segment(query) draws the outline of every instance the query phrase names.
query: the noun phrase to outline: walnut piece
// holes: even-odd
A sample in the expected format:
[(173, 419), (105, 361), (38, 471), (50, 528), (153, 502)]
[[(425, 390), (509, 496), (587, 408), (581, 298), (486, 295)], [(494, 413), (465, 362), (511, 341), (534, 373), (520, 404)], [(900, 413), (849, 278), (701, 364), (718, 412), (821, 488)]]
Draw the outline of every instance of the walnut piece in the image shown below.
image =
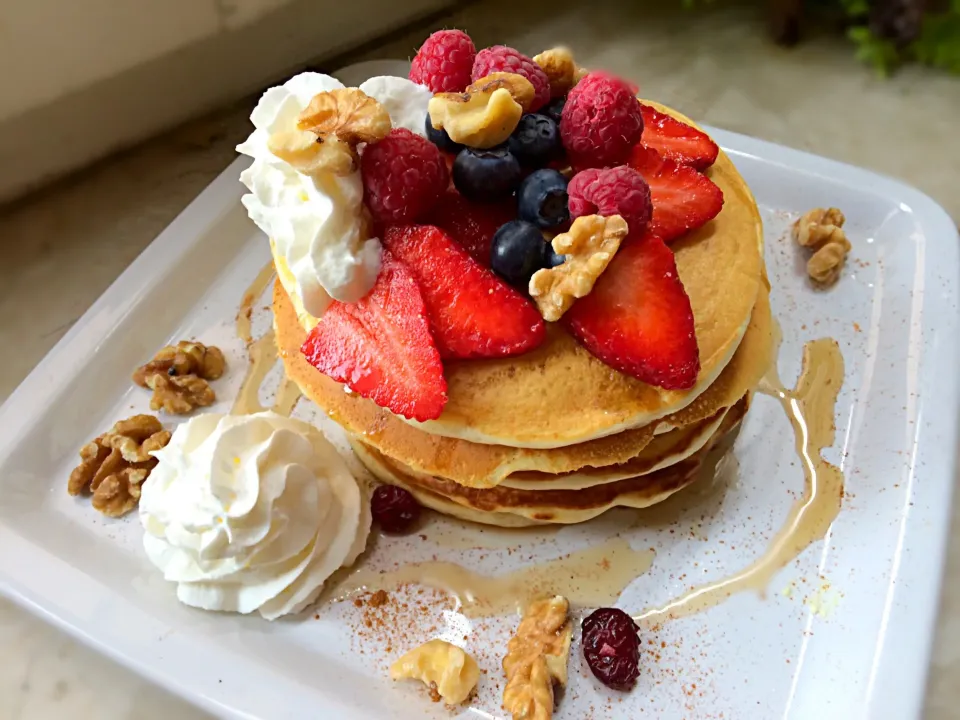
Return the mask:
[(503, 697), (503, 705), (515, 720), (551, 720), (555, 703), (554, 684), (566, 685), (567, 669), (572, 633), (568, 601), (560, 595), (535, 602), (526, 611), (515, 634), (508, 643), (507, 653), (502, 662), (507, 681)]
[(586, 73), (577, 67), (571, 51), (565, 47), (556, 47), (541, 53), (533, 58), (534, 62), (543, 69), (550, 82), (551, 97), (555, 98), (566, 95)]
[(224, 355), (219, 348), (189, 341), (181, 341), (174, 345), (168, 345), (158, 351), (152, 360), (136, 370), (132, 377), (133, 381), (142, 387), (148, 387), (148, 377), (154, 374), (164, 374), (180, 376), (189, 375), (196, 375), (206, 380), (215, 380), (223, 375), (226, 365)]
[(503, 88), (509, 91), (513, 99), (519, 104), (524, 112), (528, 112), (534, 101), (536, 92), (532, 83), (525, 77), (516, 73), (500, 72), (494, 72), (473, 82), (464, 91), (471, 94), (484, 93), (492, 94), (495, 90)]
[(154, 374), (148, 378), (148, 387), (154, 391), (150, 404), (150, 408), (155, 411), (163, 410), (168, 413), (181, 415), (189, 413), (197, 407), (205, 407), (213, 404), (216, 400), (215, 392), (204, 379), (195, 375), (177, 376), (172, 376), (161, 374)]
[(626, 221), (619, 215), (608, 216), (590, 215), (577, 218), (566, 233), (559, 234), (553, 238), (552, 245), (556, 254), (566, 255), (566, 261), (557, 267), (538, 270), (530, 279), (528, 290), (537, 304), (544, 319), (554, 323), (571, 307), (575, 299), (585, 297), (592, 289), (597, 279), (607, 266), (629, 230)]
[(356, 147), (362, 143), (372, 143), (383, 139), (391, 130), (391, 120), (385, 108), (377, 101), (356, 88), (339, 88), (316, 94), (299, 115), (295, 126), (275, 132), (268, 139), (268, 147), (273, 154), (289, 163), (299, 172), (312, 176), (327, 173), (343, 176), (355, 172), (359, 158)]
[(80, 450), (81, 463), (71, 472), (68, 481), (68, 493), (75, 496), (85, 492), (91, 492), (93, 508), (110, 517), (120, 517), (137, 506), (140, 496), (140, 487), (158, 461), (150, 453), (166, 446), (172, 434), (164, 429), (156, 417), (149, 415), (137, 415), (118, 422), (107, 432), (97, 437)]
[(515, 129), (523, 113), (523, 107), (514, 95), (515, 91), (522, 99), (528, 95), (532, 99), (535, 90), (529, 80), (520, 76), (505, 78), (511, 73), (496, 73), (473, 83), (464, 93), (438, 93), (429, 101), (428, 110), (434, 129), (444, 129), (453, 141), (477, 148), (491, 148), (505, 141)]
[(389, 672), (392, 680), (407, 679), (420, 680), (448, 704), (455, 705), (462, 703), (470, 696), (479, 679), (479, 668), (475, 660), (462, 649), (444, 640), (434, 639), (408, 652), (391, 665)]
[(842, 228), (846, 218), (838, 208), (816, 208), (806, 213), (795, 222), (792, 228), (792, 236), (798, 244), (815, 251), (808, 261), (807, 270), (809, 277), (817, 283), (824, 285), (832, 284), (839, 278), (851, 245)]

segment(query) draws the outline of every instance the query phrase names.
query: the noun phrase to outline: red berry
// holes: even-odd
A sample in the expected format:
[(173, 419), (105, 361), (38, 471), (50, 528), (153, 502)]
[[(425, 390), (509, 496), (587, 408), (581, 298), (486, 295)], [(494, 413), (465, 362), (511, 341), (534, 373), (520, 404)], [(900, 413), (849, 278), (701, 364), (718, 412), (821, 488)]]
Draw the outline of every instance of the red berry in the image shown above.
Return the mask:
[(632, 148), (640, 140), (643, 130), (643, 118), (640, 105), (626, 81), (601, 72), (587, 74), (570, 92), (561, 115), (560, 131), (563, 144), (569, 155), (573, 165), (578, 168), (616, 166), (625, 162)]
[(629, 615), (617, 608), (603, 608), (595, 611), (582, 622), (582, 646), (585, 659), (595, 677), (605, 685), (614, 689), (625, 691), (632, 689), (639, 674), (640, 639), (638, 634), (639, 628)]
[(573, 177), (567, 187), (571, 219), (585, 215), (598, 214), (605, 216), (620, 215), (625, 220), (631, 233), (641, 233), (649, 223), (652, 213), (652, 208), (650, 188), (639, 172), (627, 166), (620, 166), (610, 169), (590, 169), (582, 171)]
[(350, 387), (353, 391), (398, 415), (422, 421), (438, 418), (447, 402), (447, 387), (439, 354), (429, 328), (427, 313), (418, 284), (409, 269), (384, 249), (381, 254), (381, 269), (373, 289), (357, 303), (333, 302), (308, 336), (301, 349), (306, 360), (322, 373)]
[(422, 137), (404, 128), (394, 128), (382, 141), (365, 147), (361, 160), (361, 170), (364, 189), (364, 200), (375, 221), (380, 224), (406, 224), (422, 218), (431, 210), (449, 184), (449, 174), (445, 160), (437, 147)]
[(536, 307), (525, 297), (504, 282), (490, 270), (478, 264), (439, 228), (427, 225), (390, 226), (382, 237), (384, 246), (411, 271), (419, 285), (435, 342), (443, 359), (462, 359), (511, 356), (528, 352), (541, 345), (546, 336), (545, 324)]
[(461, 92), (471, 83), (471, 72), (476, 54), (475, 46), (467, 34), (458, 30), (442, 30), (432, 34), (423, 44), (412, 61), (409, 76), (410, 80), (427, 87), (433, 92)]
[(518, 74), (529, 80), (534, 87), (535, 96), (529, 111), (534, 112), (548, 103), (551, 98), (549, 79), (543, 69), (530, 58), (512, 48), (502, 45), (498, 45), (478, 51), (473, 64), (471, 76), (473, 82), (494, 72), (504, 72)]
[(644, 127), (641, 142), (644, 146), (655, 150), (664, 158), (702, 170), (713, 164), (718, 156), (719, 149), (715, 142), (703, 132), (664, 113), (660, 112), (651, 106), (641, 104), (641, 109), (644, 120)]
[(390, 534), (400, 534), (408, 531), (419, 518), (421, 509), (413, 495), (405, 489), (395, 485), (379, 485), (373, 492), (371, 500), (371, 510), (374, 521), (378, 523), (383, 531)]
[(450, 190), (440, 200), (428, 218), (429, 223), (442, 229), (472, 256), (474, 260), (485, 267), (489, 267), (491, 260), (491, 245), (494, 234), (504, 224), (516, 218), (516, 202), (512, 197), (501, 203), (474, 203), (464, 198), (456, 191)]

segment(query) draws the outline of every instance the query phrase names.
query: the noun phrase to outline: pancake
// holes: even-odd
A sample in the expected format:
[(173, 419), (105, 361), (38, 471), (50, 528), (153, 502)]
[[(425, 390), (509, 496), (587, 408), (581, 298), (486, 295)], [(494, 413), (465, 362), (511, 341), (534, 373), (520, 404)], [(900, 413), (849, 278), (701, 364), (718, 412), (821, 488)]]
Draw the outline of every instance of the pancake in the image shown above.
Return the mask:
[(318, 371), (307, 362), (300, 351), (307, 334), (297, 321), (296, 312), (280, 282), (275, 284), (273, 304), (278, 350), (288, 377), (294, 381), (306, 397), (324, 409), (329, 416), (347, 431), (389, 458), (425, 474), (451, 479), (465, 486), (479, 488), (495, 486), (517, 471), (535, 471), (556, 474), (574, 471), (586, 467), (603, 467), (625, 462), (637, 456), (653, 440), (656, 431), (667, 431), (699, 422), (734, 404), (757, 385), (769, 365), (772, 349), (772, 328), (767, 289), (764, 283), (746, 333), (734, 356), (715, 383), (686, 408), (653, 424), (584, 443), (553, 449), (530, 449), (475, 443), (427, 433), (401, 421), (398, 417), (369, 400), (345, 391), (343, 386)]
[(447, 480), (413, 475), (359, 439), (351, 438), (351, 445), (361, 461), (380, 481), (405, 487), (425, 506), (458, 517), (480, 523), (509, 527), (549, 523), (570, 524), (586, 521), (614, 507), (644, 508), (661, 502), (695, 480), (710, 450), (728, 433), (738, 426), (747, 409), (748, 401), (745, 397), (726, 414), (722, 422), (710, 439), (700, 450), (678, 463), (646, 475), (578, 490), (531, 491), (500, 487), (485, 489), (471, 489)]
[[(422, 424), (397, 418), (397, 422), (433, 435), (483, 444), (532, 449), (555, 449), (639, 430), (637, 434), (612, 441), (624, 460), (625, 447), (635, 454), (649, 441), (648, 426), (689, 406), (718, 380), (744, 338), (761, 285), (762, 263), (762, 224), (749, 188), (723, 152), (706, 173), (724, 192), (724, 208), (714, 220), (674, 243), (678, 272), (691, 299), (702, 367), (696, 386), (686, 391), (663, 390), (619, 373), (592, 356), (559, 326), (551, 323), (545, 343), (532, 352), (514, 358), (445, 362), (449, 400), (440, 418)], [(296, 309), (277, 307), (287, 293), (275, 294), (275, 312), (278, 337), (286, 338), (288, 356), (293, 336), (302, 337), (315, 320), (304, 314), (298, 319)], [(300, 372), (293, 376), (298, 385), (322, 386), (317, 397), (328, 395), (342, 386), (326, 387)], [(291, 278), (280, 260), (277, 273), (291, 291)], [(323, 396), (320, 405), (339, 414), (330, 398)], [(609, 449), (602, 445), (603, 464), (610, 463)], [(371, 433), (384, 430), (369, 417)], [(690, 120), (668, 109), (662, 108), (685, 122)], [(478, 479), (489, 475), (489, 470), (473, 474)]]

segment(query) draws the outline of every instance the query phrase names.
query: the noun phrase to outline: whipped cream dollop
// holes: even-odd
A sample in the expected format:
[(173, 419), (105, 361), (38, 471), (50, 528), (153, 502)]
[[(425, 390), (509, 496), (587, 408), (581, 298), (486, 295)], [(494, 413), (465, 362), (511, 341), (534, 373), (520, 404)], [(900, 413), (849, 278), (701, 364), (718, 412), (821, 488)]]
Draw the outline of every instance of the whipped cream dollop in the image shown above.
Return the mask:
[[(367, 225), (364, 220), (362, 179), (359, 170), (344, 177), (326, 173), (313, 176), (300, 173), (269, 150), (268, 140), (272, 133), (293, 129), (299, 114), (316, 94), (344, 87), (336, 78), (313, 72), (305, 72), (264, 93), (251, 115), (255, 129), (248, 139), (237, 147), (238, 152), (253, 158), (253, 164), (241, 173), (240, 180), (251, 191), (241, 199), (250, 217), (271, 238), (276, 255), (284, 261), (281, 279), (305, 311), (315, 317), (321, 316), (333, 299), (345, 302), (356, 302), (372, 288), (380, 268), (380, 241), (367, 236)], [(380, 102), (390, 115), (393, 127), (405, 127), (424, 136), (430, 91), (404, 78), (381, 76), (367, 81), (358, 88)]]
[(144, 530), (144, 548), (151, 562), (161, 570), (166, 580), (177, 583), (177, 598), (187, 605), (210, 610), (249, 613), (256, 611), (269, 620), (300, 611), (316, 599), (325, 582), (338, 568), (351, 565), (365, 548), (371, 521), (369, 509), (358, 484), (330, 442), (313, 426), (269, 412), (242, 416), (203, 414), (180, 425), (165, 448), (154, 453), (159, 462), (143, 485), (139, 511)]

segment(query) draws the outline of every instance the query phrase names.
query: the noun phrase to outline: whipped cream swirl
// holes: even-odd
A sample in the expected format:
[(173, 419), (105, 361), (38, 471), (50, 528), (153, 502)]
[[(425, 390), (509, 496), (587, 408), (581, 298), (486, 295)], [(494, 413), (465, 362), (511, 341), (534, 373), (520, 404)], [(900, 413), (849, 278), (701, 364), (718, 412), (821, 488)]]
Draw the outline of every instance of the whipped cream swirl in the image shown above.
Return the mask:
[[(293, 129), (299, 114), (316, 94), (344, 87), (337, 79), (319, 73), (305, 72), (264, 93), (251, 115), (251, 120), (256, 129), (236, 150), (254, 159), (251, 166), (242, 172), (240, 180), (251, 191), (241, 199), (250, 217), (272, 240), (276, 254), (285, 262), (281, 275), (291, 275), (293, 287), (287, 287), (288, 292), (297, 296), (303, 309), (315, 318), (321, 316), (333, 299), (345, 302), (356, 302), (372, 288), (380, 268), (380, 241), (367, 236), (367, 225), (364, 219), (362, 179), (359, 170), (345, 177), (326, 173), (316, 176), (302, 174), (268, 150), (268, 138), (275, 132)], [(379, 101), (390, 115), (393, 127), (405, 127), (422, 135), (431, 91), (404, 78), (381, 76), (369, 80), (358, 88)]]
[(143, 485), (139, 513), (145, 532), (143, 544), (150, 561), (162, 571), (166, 580), (177, 583), (177, 598), (187, 605), (210, 610), (249, 613), (256, 611), (269, 620), (300, 611), (316, 599), (325, 581), (340, 567), (351, 565), (365, 548), (371, 520), (363, 492), (334, 448), (318, 430), (303, 422), (266, 412), (247, 416), (200, 415), (179, 426), (167, 446), (154, 454), (160, 461)]

